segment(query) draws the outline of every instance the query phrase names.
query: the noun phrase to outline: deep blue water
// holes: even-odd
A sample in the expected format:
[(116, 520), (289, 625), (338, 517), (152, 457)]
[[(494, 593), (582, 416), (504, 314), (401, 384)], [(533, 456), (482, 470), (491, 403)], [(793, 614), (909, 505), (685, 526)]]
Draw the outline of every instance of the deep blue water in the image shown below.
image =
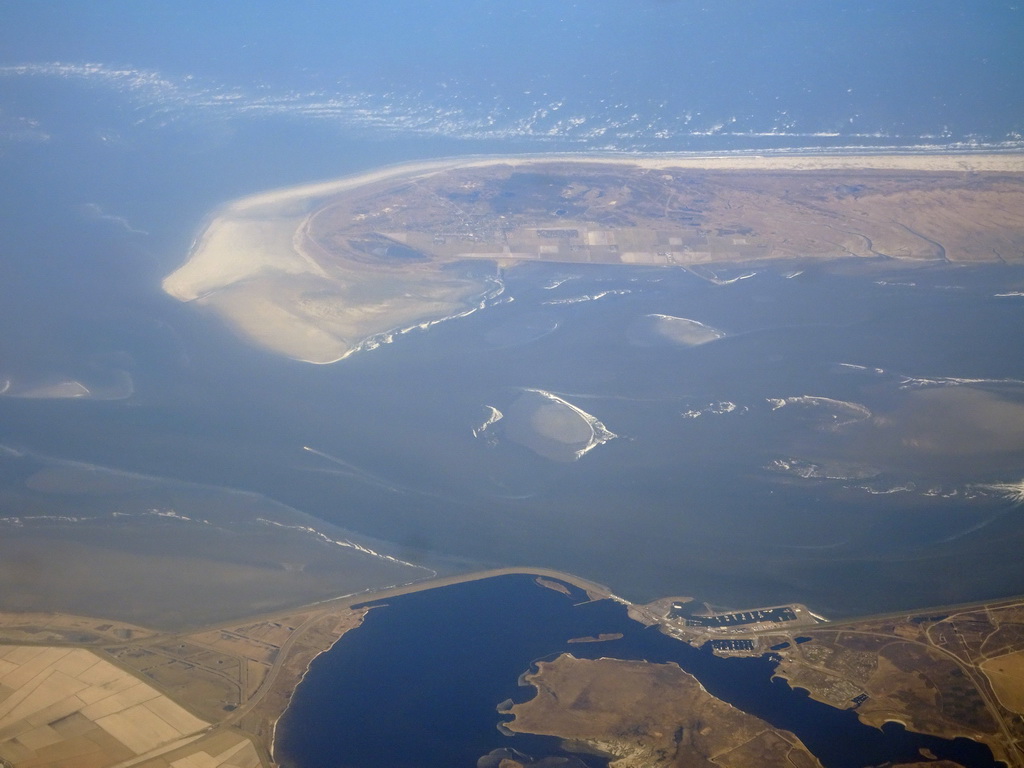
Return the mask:
[[(516, 679), (536, 660), (567, 652), (582, 658), (609, 657), (675, 663), (695, 676), (710, 693), (778, 727), (794, 732), (827, 768), (853, 768), (918, 760), (922, 748), (970, 768), (996, 766), (988, 748), (966, 739), (947, 740), (908, 732), (895, 724), (879, 730), (860, 724), (854, 711), (842, 711), (814, 701), (771, 676), (775, 664), (770, 658), (722, 659), (628, 620), (624, 607), (611, 601), (587, 603), (585, 594), (574, 588), (571, 598), (536, 584), (531, 576), (506, 576), (401, 596), (371, 610), (363, 625), (342, 637), (331, 650), (316, 659), (279, 724), (275, 758), (294, 768), (359, 768), (386, 765), (396, 768), (471, 768), (479, 758), (495, 749), (512, 748), (534, 757), (560, 753), (556, 739), (501, 735), (496, 726), (503, 718), (494, 710), (504, 699), (527, 700), (533, 689), (517, 688)], [(570, 638), (620, 632), (622, 640), (588, 644), (566, 644)], [(604, 763), (583, 756), (592, 767)]]

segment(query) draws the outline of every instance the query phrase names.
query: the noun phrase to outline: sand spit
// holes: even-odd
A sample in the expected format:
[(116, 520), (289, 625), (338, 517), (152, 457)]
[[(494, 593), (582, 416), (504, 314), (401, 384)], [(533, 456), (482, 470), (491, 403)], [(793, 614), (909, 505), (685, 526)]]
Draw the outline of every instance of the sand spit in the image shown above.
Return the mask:
[(380, 344), (369, 342), (410, 327), (428, 328), (437, 319), (463, 316), (487, 298), (486, 286), (477, 280), (424, 271), (377, 270), (339, 259), (317, 247), (309, 231), (312, 214), (334, 196), (380, 182), (411, 182), (452, 170), (505, 166), (515, 169), (543, 163), (606, 164), (645, 169), (760, 170), (896, 170), (974, 172), (1024, 172), (1024, 154), (912, 154), (867, 155), (725, 154), (717, 156), (678, 154), (638, 155), (583, 153), (458, 157), (398, 165), (335, 180), (264, 192), (231, 202), (212, 215), (184, 264), (163, 280), (163, 290), (175, 298), (211, 309), (249, 342), (294, 359), (314, 363), (332, 363)]
[(51, 400), (88, 400), (99, 401), (120, 400), (130, 398), (134, 393), (134, 382), (130, 374), (124, 371), (118, 371), (103, 383), (95, 384), (68, 377), (16, 381), (9, 378), (0, 382), (0, 397), (20, 399)]
[[(537, 389), (524, 390), (542, 398), (547, 404), (535, 410), (531, 419), (532, 427), (544, 438), (572, 448), (572, 460), (578, 460), (593, 449), (618, 437), (594, 416), (551, 392)], [(581, 428), (586, 434), (585, 439), (578, 439)]]

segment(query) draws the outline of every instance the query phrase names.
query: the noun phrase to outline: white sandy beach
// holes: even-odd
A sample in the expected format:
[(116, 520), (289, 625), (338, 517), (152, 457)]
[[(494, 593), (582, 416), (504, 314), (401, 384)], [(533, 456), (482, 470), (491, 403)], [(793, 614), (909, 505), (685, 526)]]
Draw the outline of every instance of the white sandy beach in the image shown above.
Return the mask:
[(298, 204), (385, 180), (424, 176), (458, 168), (479, 168), (497, 165), (523, 167), (539, 163), (597, 163), (639, 167), (657, 170), (673, 168), (705, 170), (891, 170), (993, 172), (1024, 172), (1024, 154), (845, 154), (823, 155), (767, 154), (724, 154), (720, 155), (664, 154), (629, 155), (605, 153), (546, 153), (505, 156), (466, 156), (388, 166), (371, 172), (298, 186), (266, 191), (237, 200), (226, 208), (225, 213), (266, 213), (258, 209), (274, 205), (276, 215), (302, 213)]

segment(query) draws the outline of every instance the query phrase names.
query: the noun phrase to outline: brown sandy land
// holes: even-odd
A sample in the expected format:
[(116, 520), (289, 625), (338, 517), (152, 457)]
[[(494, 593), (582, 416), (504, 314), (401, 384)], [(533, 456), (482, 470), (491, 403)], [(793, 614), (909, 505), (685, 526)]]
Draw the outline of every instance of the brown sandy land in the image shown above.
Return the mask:
[[(528, 184), (509, 166), (451, 172), (412, 184), (384, 188), (374, 186), (340, 197), (311, 215), (305, 233), (325, 265), (349, 264), (365, 272), (410, 265), (407, 259), (367, 254), (365, 244), (401, 243), (437, 262), (480, 257), (510, 265), (519, 260), (676, 266), (785, 259), (832, 259), (849, 256), (925, 261), (1018, 261), (1024, 258), (1024, 188), (1019, 174), (977, 176), (933, 171), (717, 171), (656, 173), (636, 167), (611, 172), (607, 166), (548, 163), (532, 169), (548, 182)], [(425, 265), (412, 263), (421, 273)], [(551, 213), (561, 205), (562, 215)]]
[(169, 746), (184, 744), (209, 726), (152, 687), (86, 649), (27, 646), (0, 647), (0, 758), (20, 767), (80, 768), (84, 766), (107, 766)]
[(240, 653), (226, 654), (188, 641), (184, 638), (173, 637), (156, 642), (110, 647), (105, 650), (117, 663), (151, 682), (177, 701), (187, 702), (191, 709), (208, 721), (217, 721), (223, 719), (227, 710), (236, 707), (244, 700), (250, 662)]
[[(963, 736), (990, 745), (996, 758), (1015, 766), (1024, 765), (1024, 753), (1018, 753), (1016, 745), (1024, 743), (1021, 717), (1006, 704), (1023, 701), (1024, 678), (1015, 676), (1024, 671), (1018, 652), (1024, 647), (1024, 611), (1019, 598), (986, 605), (937, 607), (918, 614), (866, 617), (806, 630), (813, 640), (796, 646), (791, 636), (766, 634), (766, 639), (790, 641), (791, 646), (778, 652), (783, 659), (775, 673), (793, 686), (806, 689), (813, 698), (840, 707), (851, 707), (853, 695), (866, 694), (868, 698), (856, 708), (863, 722), (878, 727), (888, 721), (901, 722), (912, 730), (949, 738)], [(1000, 666), (999, 659), (1006, 659), (1007, 677), (987, 674)]]
[(539, 662), (538, 671), (525, 677), (538, 691), (530, 701), (512, 706), (513, 721), (505, 725), (512, 731), (556, 736), (565, 739), (581, 741), (616, 756), (615, 768), (713, 765), (740, 768), (751, 765), (770, 766), (819, 766), (818, 762), (792, 733), (775, 729), (759, 719), (741, 712), (708, 694), (693, 677), (675, 665), (610, 659), (580, 660), (566, 653), (552, 662)]
[[(863, 722), (878, 727), (890, 720), (904, 723), (912, 730), (952, 738), (958, 735), (991, 743), (999, 728), (977, 687), (955, 662), (939, 650), (920, 644), (903, 642), (893, 637), (875, 653), (869, 652), (852, 653), (842, 644), (832, 645), (825, 633), (815, 634), (814, 643), (807, 643), (797, 652), (786, 653), (776, 673), (795, 687), (805, 688), (813, 698), (839, 708), (851, 708), (853, 697), (865, 693), (869, 698), (858, 707), (858, 715)], [(873, 656), (870, 663), (865, 662), (865, 656)]]
[(981, 668), (989, 680), (997, 697), (1002, 705), (1011, 711), (1020, 714), (1024, 714), (1024, 650), (982, 661)]
[(260, 768), (265, 765), (259, 749), (250, 738), (240, 733), (227, 731), (218, 731), (212, 735), (179, 749), (171, 751), (163, 755), (137, 763), (138, 768)]
[[(314, 608), (233, 626), (229, 624), (186, 635), (171, 635), (138, 643), (108, 648), (107, 652), (121, 664), (143, 675), (177, 700), (187, 702), (191, 708), (208, 720), (216, 722), (234, 722), (244, 718), (251, 709), (266, 709), (265, 695), (278, 690), (286, 700), (312, 657), (328, 647), (349, 629), (359, 624), (365, 611), (353, 611), (343, 604), (327, 608)], [(269, 719), (270, 725), (281, 712), (276, 712)]]
[[(309, 232), (315, 209), (333, 197), (374, 194), (386, 188), (402, 189), (453, 171), (546, 167), (617, 168), (621, 173), (673, 169), (698, 172), (747, 172), (751, 179), (779, 173), (983, 173), (1024, 171), (1024, 155), (769, 156), (651, 156), (545, 155), (541, 156), (455, 158), (393, 167), (340, 180), (269, 192), (236, 201), (217, 212), (198, 239), (187, 261), (163, 281), (164, 290), (176, 298), (210, 308), (249, 341), (284, 355), (314, 363), (333, 363), (356, 351), (370, 337), (466, 311), (486, 288), (481, 281), (462, 279), (407, 263), (383, 276), (360, 259), (339, 258), (334, 247), (322, 248), (329, 239)], [(775, 190), (733, 190), (726, 225), (742, 220), (742, 228), (758, 228), (761, 238), (752, 244), (733, 236), (719, 236), (704, 251), (699, 244), (672, 253), (670, 263), (683, 264), (785, 257), (848, 254), (941, 259), (964, 252), (981, 259), (1018, 258), (1022, 252), (1014, 238), (987, 238), (979, 252), (962, 249), (981, 233), (1013, 221), (1014, 201), (1005, 196), (1005, 208), (988, 198), (963, 212), (964, 196), (953, 201), (939, 193), (900, 199), (901, 221), (875, 216), (865, 232), (860, 217), (874, 207), (884, 213), (895, 200), (880, 200), (878, 195), (839, 209), (789, 200)], [(567, 256), (542, 256), (553, 247), (527, 240), (529, 254), (490, 245), (480, 253), (461, 252), (475, 248), (461, 245), (459, 258), (480, 257), (512, 263), (518, 258), (573, 259)], [(624, 239), (613, 260), (623, 263), (665, 263), (655, 240), (630, 245), (629, 233), (620, 227), (614, 236)], [(378, 208), (388, 214), (373, 231), (392, 231), (399, 239), (406, 237), (401, 205)], [(608, 234), (594, 231), (595, 244)], [(786, 231), (777, 230), (780, 219), (787, 222)], [(918, 235), (919, 226), (931, 234)]]

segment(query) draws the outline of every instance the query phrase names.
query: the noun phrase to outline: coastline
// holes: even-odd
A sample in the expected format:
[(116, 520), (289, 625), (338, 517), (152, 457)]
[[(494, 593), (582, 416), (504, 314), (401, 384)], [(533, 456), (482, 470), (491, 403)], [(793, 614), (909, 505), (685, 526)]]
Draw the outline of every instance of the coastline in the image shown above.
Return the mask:
[[(309, 659), (297, 682), (291, 688), (292, 692), (302, 684), (316, 659), (333, 649), (346, 633), (359, 627), (367, 614), (374, 606), (366, 606), (367, 602), (378, 602), (393, 597), (461, 584), (509, 575), (522, 575), (556, 579), (584, 590), (592, 600), (601, 599), (611, 599), (630, 607), (632, 603), (612, 593), (608, 587), (572, 574), (545, 568), (507, 567), (466, 573), (407, 583), (370, 592), (341, 596), (304, 607), (317, 611), (319, 617), (329, 616), (333, 611), (346, 609), (361, 612), (358, 621), (333, 639), (327, 647), (322, 648)], [(269, 743), (265, 745), (272, 758), (276, 761), (276, 753), (278, 726), (287, 709), (287, 704), (284, 709), (273, 714)], [(267, 621), (290, 611), (268, 614), (258, 618)], [(272, 688), (264, 693), (263, 700), (271, 693)], [(258, 701), (253, 704), (258, 707)]]

